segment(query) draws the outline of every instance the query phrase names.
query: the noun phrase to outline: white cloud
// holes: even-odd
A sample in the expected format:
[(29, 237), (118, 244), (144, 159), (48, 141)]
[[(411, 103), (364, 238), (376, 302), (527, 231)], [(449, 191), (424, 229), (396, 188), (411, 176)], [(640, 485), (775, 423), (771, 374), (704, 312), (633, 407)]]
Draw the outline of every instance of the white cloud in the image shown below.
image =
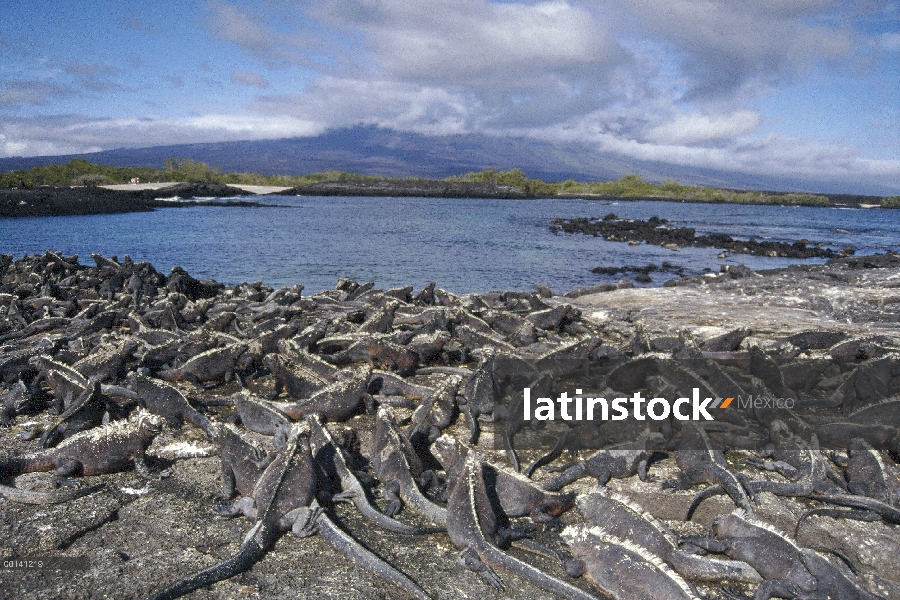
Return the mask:
[(664, 4), (654, 0), (625, 0), (615, 4), (627, 7), (637, 23), (636, 31), (645, 36), (660, 37), (669, 41), (680, 56), (683, 70), (690, 78), (692, 96), (699, 98), (728, 97), (751, 86), (791, 79), (821, 60), (849, 57), (853, 50), (852, 36), (844, 29), (808, 24), (805, 20), (827, 12), (835, 6), (834, 0), (805, 0), (775, 3), (764, 0), (736, 2), (729, 0), (667, 0)]
[(359, 31), (379, 68), (385, 73), (405, 81), (435, 83), (446, 85), (532, 87), (546, 77), (593, 77), (595, 71), (627, 58), (616, 42), (606, 22), (579, 5), (564, 1), (495, 4), (484, 0), (454, 0), (430, 3), (428, 10), (415, 3), (387, 0), (364, 2), (353, 0), (332, 0), (320, 4), (315, 14), (330, 25)]
[(471, 115), (478, 110), (478, 102), (464, 94), (456, 93), (437, 87), (425, 87), (385, 80), (362, 80), (325, 77), (316, 81), (300, 94), (264, 96), (249, 107), (259, 114), (300, 119), (310, 119), (336, 127), (350, 126), (363, 123), (429, 134), (465, 133), (471, 126)]
[(272, 139), (314, 135), (322, 132), (327, 126), (318, 122), (286, 116), (281, 117), (225, 114), (210, 114), (176, 119), (153, 118), (115, 119), (92, 119), (76, 115), (60, 116), (52, 118), (30, 118), (8, 119), (0, 123), (0, 156), (56, 155), (98, 151), (104, 149), (120, 147), (144, 147), (185, 143), (195, 143), (257, 139)]
[(743, 110), (723, 115), (690, 114), (678, 115), (672, 120), (652, 128), (648, 133), (648, 138), (653, 141), (670, 145), (701, 144), (708, 142), (726, 140), (749, 133), (759, 127), (762, 121), (761, 115), (757, 111)]

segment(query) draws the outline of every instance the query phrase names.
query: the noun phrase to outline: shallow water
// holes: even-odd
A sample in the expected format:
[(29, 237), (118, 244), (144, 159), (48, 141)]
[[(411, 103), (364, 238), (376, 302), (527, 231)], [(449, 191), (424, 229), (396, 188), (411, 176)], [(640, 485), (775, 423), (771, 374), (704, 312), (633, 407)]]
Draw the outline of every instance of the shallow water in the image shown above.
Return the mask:
[[(90, 252), (149, 261), (164, 274), (178, 264), (194, 276), (229, 283), (260, 280), (275, 287), (302, 283), (310, 293), (333, 287), (339, 277), (375, 282), (379, 289), (411, 284), (418, 289), (431, 281), (455, 293), (497, 289), (526, 290), (545, 283), (557, 292), (616, 279), (590, 273), (595, 266), (660, 265), (665, 261), (684, 267), (688, 273), (700, 273), (706, 268), (718, 271), (721, 263), (744, 264), (753, 268), (774, 268), (798, 261), (737, 255), (718, 260), (718, 250), (688, 248), (675, 252), (655, 246), (633, 246), (582, 235), (555, 235), (547, 229), (552, 218), (601, 217), (612, 212), (621, 217), (646, 219), (653, 216), (669, 219), (672, 225), (696, 227), (697, 233), (722, 232), (734, 236), (792, 242), (803, 238), (839, 249), (851, 244), (859, 254), (898, 249), (900, 230), (898, 212), (887, 210), (705, 204), (646, 201), (430, 199), (414, 198), (306, 197), (269, 196), (244, 198), (275, 205), (262, 208), (204, 207), (160, 209), (150, 213), (9, 219), (0, 219), (0, 251), (17, 257), (51, 249), (81, 256), (82, 264), (92, 264)], [(672, 275), (655, 273), (653, 285), (659, 285)]]

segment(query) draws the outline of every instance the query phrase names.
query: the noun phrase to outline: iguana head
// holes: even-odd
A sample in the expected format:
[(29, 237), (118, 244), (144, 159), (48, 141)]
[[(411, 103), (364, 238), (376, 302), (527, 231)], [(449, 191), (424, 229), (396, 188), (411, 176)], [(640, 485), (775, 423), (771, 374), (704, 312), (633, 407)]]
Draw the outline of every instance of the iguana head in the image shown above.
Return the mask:
[(577, 494), (573, 491), (551, 496), (548, 501), (544, 506), (545, 511), (554, 516), (558, 516), (566, 512), (575, 506)]
[(452, 436), (444, 433), (433, 442), (433, 450), (442, 466), (448, 470), (453, 469), (456, 464), (464, 457), (466, 453), (462, 443)]
[(738, 509), (729, 514), (717, 516), (713, 521), (711, 529), (715, 536), (720, 539), (743, 537), (753, 537), (756, 531), (743, 509)]
[(142, 409), (138, 412), (137, 419), (137, 424), (138, 430), (152, 437), (154, 437), (160, 434), (162, 430), (164, 422), (163, 418), (157, 415), (150, 413), (144, 409)]

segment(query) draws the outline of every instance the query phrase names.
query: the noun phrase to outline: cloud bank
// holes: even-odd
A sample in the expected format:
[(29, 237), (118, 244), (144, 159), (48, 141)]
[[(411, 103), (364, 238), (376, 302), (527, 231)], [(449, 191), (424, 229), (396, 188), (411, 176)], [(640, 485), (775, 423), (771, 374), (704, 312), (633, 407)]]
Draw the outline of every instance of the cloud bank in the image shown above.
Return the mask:
[[(890, 65), (897, 65), (900, 31), (885, 31), (883, 24), (898, 16), (893, 2), (804, 0), (773, 4), (767, 0), (652, 0), (542, 1), (434, 0), (427, 9), (406, 0), (326, 0), (305, 5), (269, 0), (253, 3), (218, 0), (205, 3), (198, 22), (208, 39), (240, 52), (242, 63), (233, 65), (223, 85), (244, 99), (239, 106), (214, 107), (179, 116), (88, 117), (75, 111), (56, 114), (39, 113), (59, 99), (113, 89), (120, 67), (72, 63), (61, 77), (0, 79), (0, 155), (59, 153), (124, 146), (298, 136), (362, 123), (434, 135), (475, 132), (576, 140), (632, 158), (766, 175), (864, 179), (887, 184), (899, 177), (898, 130), (897, 110), (884, 109), (865, 123), (865, 110), (847, 116), (861, 123), (849, 137), (824, 115), (820, 128), (792, 129), (791, 114), (779, 108), (787, 103), (800, 115), (817, 108), (787, 94), (814, 89), (830, 90), (829, 77), (884, 86), (888, 106), (898, 93), (891, 91)], [(872, 127), (877, 144), (865, 144), (865, 127)], [(283, 82), (296, 73), (294, 85)]]

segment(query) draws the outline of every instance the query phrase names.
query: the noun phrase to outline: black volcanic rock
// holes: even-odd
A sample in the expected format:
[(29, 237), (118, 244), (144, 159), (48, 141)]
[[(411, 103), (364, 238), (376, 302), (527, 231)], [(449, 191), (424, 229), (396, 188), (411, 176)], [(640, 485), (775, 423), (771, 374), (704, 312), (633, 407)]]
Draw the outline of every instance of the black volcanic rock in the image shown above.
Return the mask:
[(520, 188), (513, 186), (496, 185), (485, 183), (414, 179), (407, 180), (368, 180), (339, 182), (323, 182), (295, 187), (276, 194), (281, 195), (360, 196), (394, 196), (417, 197), (467, 198), (498, 198), (511, 199), (526, 198), (527, 194)]
[[(100, 187), (59, 187), (43, 186), (31, 189), (0, 189), (0, 217), (33, 217), (146, 212), (163, 207), (169, 208), (196, 205), (190, 198), (237, 196), (247, 194), (243, 190), (215, 183), (200, 182), (179, 184), (156, 190), (125, 191), (108, 189)], [(237, 200), (203, 202), (207, 206), (260, 206), (258, 202)], [(159, 199), (175, 197), (186, 201), (165, 201)]]
[[(815, 258), (832, 258), (852, 255), (852, 249), (845, 249), (839, 254), (832, 249), (804, 240), (800, 240), (792, 243), (772, 241), (743, 240), (735, 239), (728, 234), (716, 233), (697, 236), (695, 228), (685, 227), (668, 227), (668, 220), (652, 217), (646, 221), (619, 218), (612, 214), (602, 218), (554, 219), (548, 228), (555, 233), (580, 233), (603, 238), (607, 241), (624, 242), (639, 242), (673, 248), (681, 247), (716, 248), (723, 249), (729, 252), (774, 257), (785, 257), (798, 259)], [(602, 268), (596, 273), (607, 274)]]
[(0, 189), (0, 217), (58, 216), (151, 211), (157, 203), (141, 197), (132, 192), (122, 192), (103, 188), (49, 187), (30, 189)]
[(225, 197), (246, 195), (247, 193), (242, 189), (214, 182), (185, 182), (163, 188), (143, 190), (139, 192), (140, 197), (153, 199), (164, 198), (169, 198), (175, 196), (180, 198)]

